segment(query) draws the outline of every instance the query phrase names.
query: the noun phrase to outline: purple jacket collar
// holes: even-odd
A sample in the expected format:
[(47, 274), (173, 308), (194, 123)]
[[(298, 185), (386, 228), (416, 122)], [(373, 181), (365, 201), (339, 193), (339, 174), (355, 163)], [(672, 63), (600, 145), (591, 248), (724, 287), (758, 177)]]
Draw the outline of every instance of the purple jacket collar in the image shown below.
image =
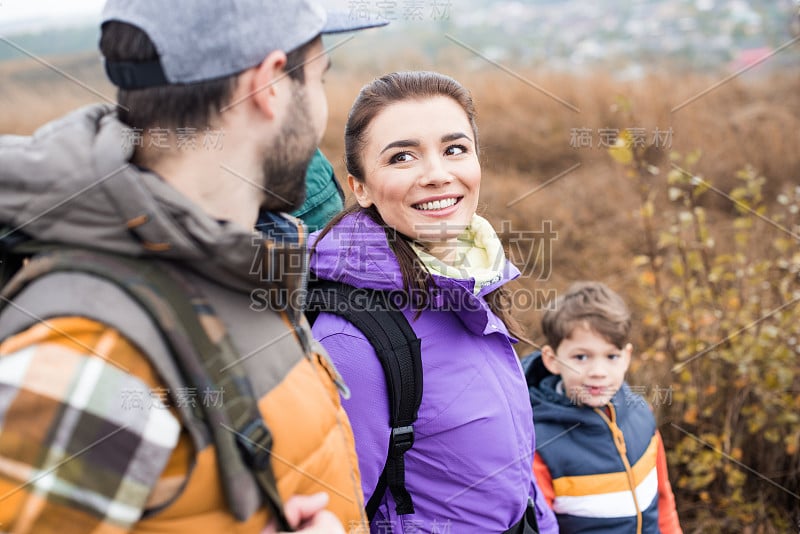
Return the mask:
[[(355, 213), (347, 216), (322, 239), (318, 241), (319, 232), (311, 233), (310, 242), (316, 248), (310, 259), (311, 277), (341, 282), (360, 288), (376, 289), (387, 291), (403, 291), (403, 282), (399, 264), (389, 244), (385, 230), (364, 213)], [(473, 294), (474, 279), (461, 280), (432, 275), (437, 288), (433, 292), (432, 308), (456, 310), (459, 317), (469, 329), (478, 334), (486, 334), (499, 331), (508, 334), (503, 324), (494, 324), (483, 296), (519, 276), (521, 272), (510, 262), (506, 262), (502, 278), (497, 282), (481, 289), (477, 296)]]

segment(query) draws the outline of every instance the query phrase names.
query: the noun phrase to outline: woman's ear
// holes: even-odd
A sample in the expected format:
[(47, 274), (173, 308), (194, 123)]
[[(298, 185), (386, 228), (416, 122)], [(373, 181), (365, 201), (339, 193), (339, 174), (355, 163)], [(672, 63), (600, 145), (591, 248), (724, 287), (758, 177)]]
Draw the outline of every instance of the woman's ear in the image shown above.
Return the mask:
[(354, 176), (348, 173), (348, 184), (354, 195), (359, 205), (363, 208), (368, 208), (373, 204), (369, 192), (365, 183), (360, 181), (356, 180)]
[(560, 375), (560, 368), (558, 362), (557, 355), (550, 345), (544, 345), (541, 350), (543, 363), (548, 371), (555, 375)]

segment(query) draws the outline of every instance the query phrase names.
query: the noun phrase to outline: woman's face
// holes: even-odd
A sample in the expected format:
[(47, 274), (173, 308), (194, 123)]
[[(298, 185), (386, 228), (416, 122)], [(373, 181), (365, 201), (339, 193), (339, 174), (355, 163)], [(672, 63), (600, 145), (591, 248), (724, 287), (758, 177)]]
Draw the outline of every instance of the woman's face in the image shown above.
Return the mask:
[(388, 106), (375, 116), (366, 132), (366, 142), (361, 157), (365, 178), (364, 182), (358, 182), (350, 175), (349, 182), (360, 205), (365, 208), (374, 204), (388, 226), (434, 250), (455, 239), (470, 222), (477, 207), (481, 177), (481, 171), (476, 152), (474, 135), (465, 111), (455, 100), (443, 95), (429, 98), (401, 101)]

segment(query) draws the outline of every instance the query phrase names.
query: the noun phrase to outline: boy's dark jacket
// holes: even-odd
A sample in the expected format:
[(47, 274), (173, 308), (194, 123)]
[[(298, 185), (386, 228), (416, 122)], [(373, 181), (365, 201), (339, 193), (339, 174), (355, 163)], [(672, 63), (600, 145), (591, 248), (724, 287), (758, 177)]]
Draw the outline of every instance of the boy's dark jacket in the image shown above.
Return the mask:
[[(656, 472), (657, 437), (654, 417), (644, 399), (624, 384), (611, 400), (608, 413), (574, 404), (568, 396), (558, 393), (555, 389), (560, 379), (545, 368), (540, 353), (536, 352), (522, 360), (534, 414), (535, 429), (537, 437), (537, 454), (549, 469), (555, 492), (553, 506), (562, 533), (583, 532), (602, 533), (637, 532), (638, 516), (628, 473), (633, 473), (643, 533), (658, 533), (658, 484)], [(615, 434), (620, 441), (619, 448), (615, 443)]]

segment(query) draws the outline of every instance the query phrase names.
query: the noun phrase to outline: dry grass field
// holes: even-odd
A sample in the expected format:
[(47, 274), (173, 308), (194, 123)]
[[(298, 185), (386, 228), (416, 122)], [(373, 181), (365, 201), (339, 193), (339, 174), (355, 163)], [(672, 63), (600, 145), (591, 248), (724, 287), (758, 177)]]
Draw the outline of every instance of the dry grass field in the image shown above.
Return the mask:
[[(778, 260), (781, 254), (769, 245), (776, 235), (768, 215), (781, 194), (796, 199), (795, 189), (800, 183), (800, 72), (781, 72), (757, 79), (757, 70), (732, 79), (708, 92), (725, 76), (661, 72), (636, 81), (617, 81), (607, 72), (588, 72), (579, 76), (519, 69), (515, 76), (487, 64), (484, 68), (443, 69), (440, 65), (465, 65), (457, 61), (430, 61), (407, 55), (396, 66), (406, 68), (436, 68), (458, 79), (471, 90), (477, 105), (483, 164), (482, 212), (499, 228), (510, 230), (504, 236), (511, 246), (514, 235), (535, 236), (539, 244), (526, 243), (514, 258), (527, 266), (518, 287), (541, 297), (563, 290), (574, 279), (600, 279), (622, 293), (632, 305), (636, 322), (634, 341), (637, 353), (650, 354), (632, 368), (631, 382), (668, 385), (686, 393), (687, 383), (669, 371), (674, 363), (658, 349), (662, 333), (645, 327), (653, 298), (634, 263), (648, 252), (648, 238), (643, 225), (642, 194), (652, 195), (653, 218), (660, 230), (669, 230), (670, 193), (667, 177), (672, 169), (670, 152), (684, 156), (699, 149), (701, 156), (690, 170), (715, 188), (697, 200), (720, 250), (733, 248), (735, 218), (740, 215), (730, 197), (737, 184), (736, 172), (748, 166), (765, 179), (762, 187), (764, 210), (754, 224), (750, 249), (763, 258)], [(695, 470), (701, 450), (670, 454), (671, 473), (685, 532), (798, 532), (800, 493), (797, 447), (791, 447), (791, 439), (800, 439), (800, 380), (796, 352), (787, 365), (789, 400), (786, 425), (777, 440), (758, 441), (762, 427), (716, 425), (713, 412), (696, 424), (696, 431), (721, 437), (721, 443), (745, 443), (741, 469), (719, 456), (701, 461), (720, 462), (717, 478), (701, 483)], [(71, 109), (115, 95), (93, 55), (59, 58), (56, 67), (79, 83), (31, 61), (0, 63), (0, 133), (28, 134), (44, 122)], [(363, 83), (393, 67), (349, 69), (337, 63), (326, 79), (331, 116), (322, 147), (342, 179), (343, 128), (349, 106)], [(607, 131), (639, 129), (650, 146), (657, 131), (663, 134), (647, 157), (652, 171), (648, 178), (632, 175), (612, 159), (603, 145)], [(539, 311), (545, 302), (538, 301), (519, 310), (519, 316), (537, 342)], [(680, 417), (688, 402), (658, 408), (660, 423)], [(668, 448), (679, 444), (681, 434), (662, 428)], [(728, 379), (722, 371), (704, 390), (710, 395)], [(771, 449), (760, 458), (748, 455), (748, 444)], [(546, 221), (557, 236), (544, 243), (540, 235)], [(786, 258), (797, 257), (797, 239), (789, 239)], [(769, 473), (755, 465), (761, 460), (775, 463)], [(755, 504), (752, 511), (738, 513), (740, 503)], [(747, 477), (741, 484), (730, 475), (731, 469)], [(762, 283), (769, 285), (773, 271), (764, 271)], [(785, 282), (798, 291), (797, 275)], [(747, 327), (750, 319), (730, 327)], [(800, 307), (788, 308), (797, 317)], [(582, 131), (582, 144), (575, 138)]]

